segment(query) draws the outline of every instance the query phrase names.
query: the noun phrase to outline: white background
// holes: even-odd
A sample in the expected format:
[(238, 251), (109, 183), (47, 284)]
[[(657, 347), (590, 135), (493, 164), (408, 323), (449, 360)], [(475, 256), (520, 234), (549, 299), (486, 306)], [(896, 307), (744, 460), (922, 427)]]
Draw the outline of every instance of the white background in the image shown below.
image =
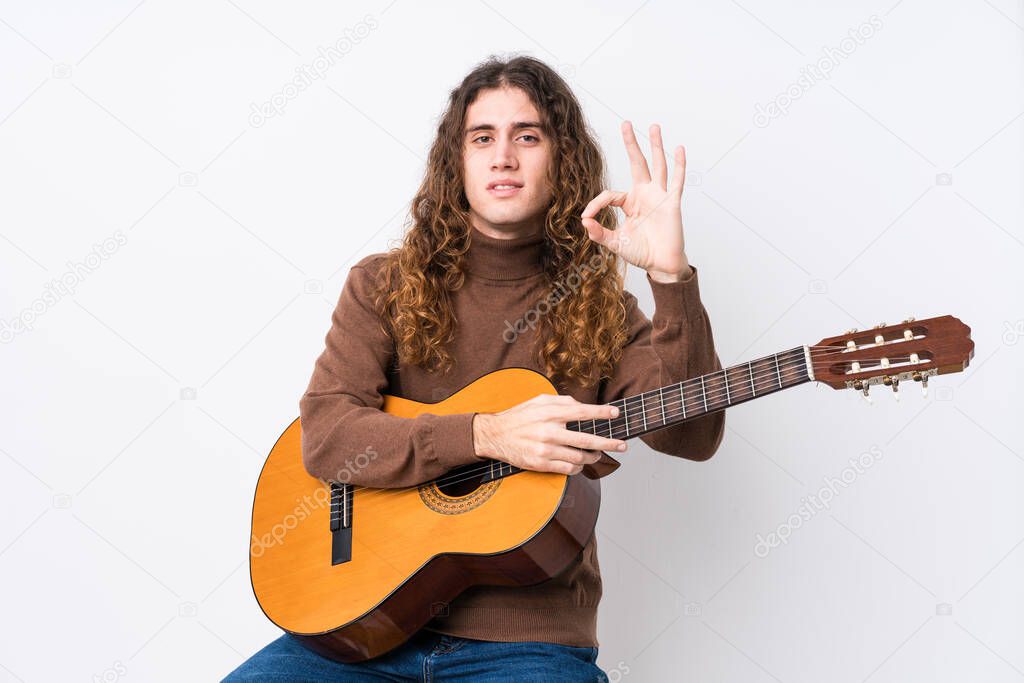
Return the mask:
[[(251, 494), (264, 457), (297, 408), (349, 266), (399, 235), (448, 91), (487, 54), (523, 51), (558, 67), (576, 92), (609, 160), (613, 188), (630, 186), (619, 122), (662, 123), (668, 146), (687, 145), (690, 172), (683, 205), (687, 239), (723, 362), (730, 364), (878, 322), (954, 314), (970, 325), (978, 350), (966, 373), (934, 379), (927, 400), (910, 384), (900, 404), (879, 390), (871, 408), (853, 393), (808, 385), (730, 411), (722, 449), (706, 464), (672, 459), (636, 443), (619, 472), (605, 481), (598, 540), (605, 592), (600, 614), (601, 664), (616, 681), (1024, 681), (1024, 427), (1021, 419), (1024, 258), (1024, 5), (1018, 0), (859, 3), (753, 2), (454, 3), (431, 7), (411, 2), (289, 4), (245, 1), (0, 4), (0, 326), (36, 307), (31, 330), (7, 331), (0, 349), (4, 426), (0, 434), (0, 680), (215, 681), (278, 634), (252, 599), (246, 564)], [(881, 457), (763, 559), (755, 553), (756, 539), (783, 526), (804, 500), (873, 446)], [(361, 24), (372, 24), (313, 86), (287, 101), (280, 114), (253, 126), (249, 107), (272, 99), (301, 67)], [(833, 60), (831, 77), (797, 84), (806, 66), (854, 45)], [(755, 122), (755, 112), (795, 86), (787, 114)], [(75, 292), (42, 302), (51, 280), (74, 279)], [(650, 291), (634, 269), (628, 284), (651, 313)], [(125, 243), (97, 262), (93, 246), (120, 235)], [(880, 27), (859, 44), (847, 38), (874, 15)]]

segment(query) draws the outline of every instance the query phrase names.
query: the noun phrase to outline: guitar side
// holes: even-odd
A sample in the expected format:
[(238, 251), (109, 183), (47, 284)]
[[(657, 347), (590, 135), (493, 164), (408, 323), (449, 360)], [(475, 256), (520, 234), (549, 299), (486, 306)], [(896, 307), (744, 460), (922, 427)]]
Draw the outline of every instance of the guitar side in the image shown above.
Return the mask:
[[(599, 482), (585, 477), (525, 471), (490, 482), (464, 495), (447, 495), (434, 484), (402, 489), (355, 488), (352, 505), (352, 560), (332, 565), (329, 490), (325, 483), (307, 473), (301, 458), (301, 424), (296, 418), (275, 444), (261, 473), (254, 498), (250, 552), (250, 573), (254, 593), (267, 618), (322, 655), (341, 661), (360, 661), (383, 654), (406, 641), (466, 589), (474, 585), (531, 585), (551, 578), (565, 569), (584, 547), (596, 524), (600, 495)], [(498, 412), (542, 393), (557, 393), (546, 376), (524, 368), (508, 368), (484, 375), (442, 402), (427, 404), (388, 395), (382, 410), (408, 419), (422, 413)]]

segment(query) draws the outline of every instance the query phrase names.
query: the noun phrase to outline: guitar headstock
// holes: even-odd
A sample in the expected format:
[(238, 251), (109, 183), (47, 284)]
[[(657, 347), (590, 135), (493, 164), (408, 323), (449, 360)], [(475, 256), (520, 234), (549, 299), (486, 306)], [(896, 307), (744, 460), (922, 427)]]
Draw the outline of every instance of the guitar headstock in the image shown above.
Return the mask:
[(897, 391), (900, 381), (910, 380), (920, 382), (926, 390), (929, 376), (964, 371), (974, 354), (974, 343), (970, 337), (970, 328), (955, 317), (947, 315), (918, 321), (910, 318), (897, 325), (881, 324), (870, 330), (861, 331), (851, 330), (842, 335), (823, 339), (809, 350), (814, 379), (837, 389), (852, 388), (867, 393), (870, 385), (883, 384)]

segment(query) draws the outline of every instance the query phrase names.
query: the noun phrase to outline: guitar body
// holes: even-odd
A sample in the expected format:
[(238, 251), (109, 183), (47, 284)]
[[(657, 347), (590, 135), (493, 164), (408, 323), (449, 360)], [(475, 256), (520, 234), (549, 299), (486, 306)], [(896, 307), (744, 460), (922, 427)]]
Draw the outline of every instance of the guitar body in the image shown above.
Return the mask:
[[(278, 439), (261, 473), (254, 498), (250, 550), (250, 577), (255, 595), (267, 618), (315, 651), (342, 662), (356, 662), (379, 656), (402, 644), (436, 616), (445, 614), (451, 601), (473, 585), (525, 586), (546, 581), (565, 570), (588, 542), (596, 524), (600, 500), (598, 476), (619, 464), (607, 456), (573, 476), (522, 470), (491, 460), (457, 468), (433, 481), (409, 488), (367, 489), (340, 482), (324, 482), (307, 474), (302, 460), (300, 424), (296, 419)], [(616, 419), (569, 422), (566, 429), (622, 439), (632, 438), (811, 381), (863, 392), (880, 385), (894, 390), (918, 382), (924, 391), (931, 376), (964, 371), (975, 351), (969, 327), (951, 315), (849, 332), (610, 402), (622, 411)], [(423, 413), (499, 412), (544, 393), (558, 393), (545, 375), (523, 368), (509, 368), (486, 374), (440, 403), (426, 404), (391, 396), (384, 397), (383, 411), (410, 419)], [(372, 448), (351, 456), (346, 467), (358, 469)]]
[[(546, 581), (566, 569), (586, 544), (595, 527), (600, 503), (599, 481), (583, 476), (524, 471), (492, 480), (468, 491), (432, 482), (403, 490), (350, 487), (350, 531), (345, 542), (349, 553), (339, 563), (336, 534), (331, 531), (330, 487), (307, 473), (302, 462), (300, 422), (297, 418), (276, 442), (259, 477), (253, 505), (250, 568), (252, 586), (259, 605), (270, 620), (320, 654), (339, 661), (354, 662), (379, 656), (402, 644), (432, 618), (447, 611), (448, 603), (469, 587), (482, 584), (523, 586)], [(543, 393), (557, 394), (547, 377), (525, 368), (510, 368), (485, 375), (442, 402), (427, 404), (387, 395), (383, 411), (408, 419), (423, 413), (499, 412)]]

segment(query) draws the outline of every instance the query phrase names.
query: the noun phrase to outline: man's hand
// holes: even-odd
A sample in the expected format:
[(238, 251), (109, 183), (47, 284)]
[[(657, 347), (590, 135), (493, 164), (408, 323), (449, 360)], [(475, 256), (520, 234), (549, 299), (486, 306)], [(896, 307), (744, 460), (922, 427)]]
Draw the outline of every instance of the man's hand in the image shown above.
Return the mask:
[[(650, 126), (650, 135), (654, 176), (653, 180), (645, 158), (638, 144), (630, 121), (623, 121), (622, 134), (629, 159), (634, 187), (628, 192), (606, 190), (590, 201), (581, 215), (582, 222), (591, 239), (603, 245), (630, 263), (647, 271), (654, 280), (662, 282), (685, 280), (692, 272), (685, 254), (681, 207), (686, 165), (685, 148), (679, 145), (674, 151), (675, 166), (671, 185), (667, 185), (667, 165), (659, 124)], [(594, 218), (600, 210), (610, 205), (620, 207), (626, 215), (626, 222), (616, 230), (605, 228)]]
[(601, 456), (598, 450), (625, 451), (627, 442), (566, 429), (566, 423), (579, 420), (605, 420), (617, 417), (619, 410), (613, 406), (582, 403), (567, 395), (542, 394), (496, 414), (480, 413), (473, 420), (474, 445), (477, 456), (501, 460), (521, 469), (565, 474), (569, 475), (579, 473), (585, 465), (596, 462)]

